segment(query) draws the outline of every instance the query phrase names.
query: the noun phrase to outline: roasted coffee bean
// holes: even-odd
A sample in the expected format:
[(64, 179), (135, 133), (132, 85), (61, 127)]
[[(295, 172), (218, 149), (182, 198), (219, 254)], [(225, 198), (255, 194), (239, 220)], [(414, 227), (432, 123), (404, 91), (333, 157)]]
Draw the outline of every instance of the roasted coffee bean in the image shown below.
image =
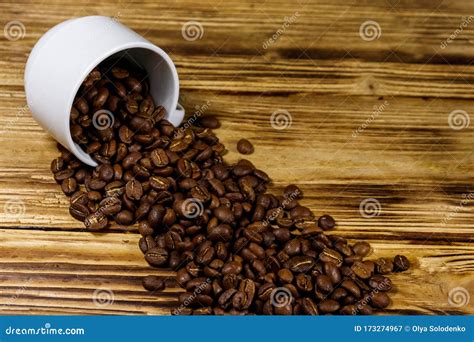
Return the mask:
[(71, 169), (67, 169), (56, 172), (54, 175), (54, 179), (59, 183), (60, 183), (66, 179), (70, 178), (74, 175), (74, 171)]
[(112, 196), (113, 197), (108, 197), (102, 200), (99, 204), (101, 212), (105, 215), (109, 216), (117, 214), (121, 209), (122, 205), (122, 204), (121, 200), (116, 197)]
[(368, 283), (370, 287), (379, 291), (387, 291), (391, 290), (392, 286), (392, 284), (391, 280), (387, 277), (380, 275), (374, 275), (369, 279)]
[(313, 289), (313, 285), (312, 280), (310, 276), (305, 274), (299, 274), (296, 276), (296, 280), (295, 282), (297, 289), (303, 292), (311, 292)]
[(208, 115), (204, 116), (202, 116), (198, 121), (201, 126), (207, 128), (215, 129), (220, 127), (220, 123), (218, 119), (214, 116)]
[(65, 195), (70, 196), (76, 191), (77, 187), (77, 183), (75, 178), (68, 178), (64, 180), (63, 180), (61, 184), (62, 191), (63, 191)]
[(152, 235), (148, 235), (146, 236), (142, 236), (139, 241), (139, 246), (142, 253), (146, 253), (148, 250), (157, 246), (157, 244), (155, 240)]
[(153, 163), (156, 167), (163, 167), (168, 165), (169, 163), (169, 159), (166, 153), (166, 151), (160, 148), (158, 149), (156, 149), (151, 152), (150, 157)]
[(232, 261), (228, 262), (223, 266), (221, 271), (223, 275), (233, 274), (237, 275), (237, 274), (241, 273), (242, 269), (242, 263), (235, 261)]
[(241, 310), (245, 310), (249, 309), (253, 302), (256, 293), (256, 289), (255, 282), (250, 279), (244, 279), (240, 284), (239, 290), (234, 296), (233, 301), (233, 305), (235, 309)]
[(360, 298), (361, 294), (360, 288), (357, 285), (353, 280), (349, 279), (346, 279), (342, 281), (341, 286), (350, 292), (354, 297), (359, 298)]
[(240, 139), (237, 144), (237, 151), (238, 149), (239, 153), (244, 154), (246, 155), (251, 154), (254, 152), (254, 148), (250, 141), (246, 139)]
[(117, 79), (121, 79), (125, 78), (129, 76), (129, 74), (128, 70), (118, 67), (114, 67), (113, 69), (112, 67), (111, 74)]
[(339, 302), (336, 301), (331, 299), (325, 299), (318, 304), (318, 308), (321, 313), (332, 313), (337, 311), (338, 309), (339, 311), (340, 306)]
[(155, 266), (161, 266), (166, 264), (168, 260), (169, 255), (167, 250), (163, 248), (157, 247), (155, 247), (148, 250), (145, 255), (145, 259), (150, 265)]
[(55, 159), (51, 162), (51, 169), (52, 173), (56, 173), (64, 169), (65, 167), (65, 163), (63, 158), (61, 157), (59, 157)]
[(119, 212), (114, 216), (115, 221), (119, 224), (124, 225), (130, 225), (133, 221), (133, 213), (128, 210), (123, 210)]
[(308, 219), (312, 219), (313, 218), (313, 214), (308, 208), (301, 206), (297, 206), (290, 211), (290, 216), (292, 220), (296, 221)]
[(309, 271), (314, 267), (315, 263), (314, 259), (310, 257), (304, 256), (296, 256), (292, 258), (288, 261), (289, 267), (292, 272), (305, 273)]
[(322, 215), (318, 220), (318, 225), (321, 229), (325, 230), (329, 230), (334, 228), (335, 226), (335, 220), (329, 215)]
[(70, 198), (70, 204), (81, 204), (85, 205), (88, 203), (89, 199), (86, 192), (79, 190), (80, 191), (76, 191)]
[(222, 293), (219, 298), (218, 301), (219, 306), (223, 309), (227, 309), (232, 303), (232, 299), (235, 294), (237, 291), (236, 289), (232, 288), (230, 288)]
[(316, 279), (316, 283), (317, 289), (323, 292), (327, 293), (332, 291), (333, 289), (333, 285), (332, 281), (330, 277), (326, 275), (319, 275)]
[(212, 228), (208, 228), (208, 238), (212, 241), (221, 241), (225, 242), (230, 240), (232, 237), (232, 229), (229, 225), (225, 224), (220, 224), (217, 226)]
[(123, 168), (127, 170), (132, 168), (142, 157), (142, 154), (139, 152), (135, 151), (130, 153), (123, 159), (122, 164)]
[(140, 199), (143, 195), (143, 190), (142, 186), (140, 182), (134, 179), (131, 179), (126, 185), (126, 194), (130, 199), (135, 200), (140, 200)]
[(381, 258), (376, 261), (376, 269), (379, 274), (387, 274), (392, 272), (393, 270), (393, 266), (394, 266), (392, 261), (388, 259)]
[(211, 197), (209, 192), (205, 187), (201, 185), (198, 185), (191, 189), (191, 196), (196, 199), (202, 202), (207, 202), (210, 198)]
[(297, 199), (302, 198), (303, 193), (299, 187), (293, 184), (285, 187), (284, 192), (284, 197), (287, 199)]
[(308, 315), (317, 315), (319, 314), (318, 309), (316, 304), (311, 298), (305, 297), (304, 299), (303, 297), (301, 304), (303, 312)]
[(130, 76), (123, 78), (123, 81), (128, 90), (132, 92), (140, 93), (142, 90), (142, 86), (140, 82), (135, 78)]
[(374, 292), (369, 296), (371, 299), (371, 303), (374, 307), (384, 309), (382, 308), (386, 308), (390, 303), (390, 300), (388, 296), (385, 292)]
[(362, 279), (366, 279), (370, 278), (373, 272), (373, 268), (372, 271), (368, 266), (368, 265), (363, 262), (359, 261), (357, 261), (352, 264), (351, 268), (355, 275)]
[(132, 143), (132, 139), (134, 134), (132, 130), (129, 129), (126, 125), (122, 125), (119, 129), (118, 133), (120, 141), (126, 144), (130, 144)]
[(370, 245), (366, 242), (357, 242), (352, 248), (355, 254), (363, 257), (367, 256), (370, 253), (371, 249)]
[(220, 197), (225, 195), (225, 188), (223, 184), (219, 179), (215, 178), (213, 178), (208, 181), (213, 191)]
[(283, 242), (290, 240), (291, 236), (289, 229), (285, 228), (280, 228), (282, 229), (277, 229), (273, 230), (273, 233), (278, 241)]
[(88, 187), (92, 190), (100, 190), (104, 188), (107, 184), (104, 180), (97, 178), (92, 178), (88, 184)]
[(217, 218), (222, 222), (232, 222), (234, 219), (234, 215), (232, 211), (228, 207), (224, 206), (219, 206), (221, 207), (215, 208), (213, 212), (216, 218)]
[(210, 241), (205, 241), (200, 247), (196, 253), (196, 262), (200, 264), (205, 265), (209, 264), (211, 262), (215, 255), (215, 250)]
[(395, 273), (396, 272), (402, 272), (408, 270), (410, 266), (409, 260), (403, 255), (398, 255), (394, 257), (394, 259), (393, 264)]
[(283, 283), (292, 283), (294, 278), (293, 274), (289, 269), (285, 268), (279, 270), (278, 273), (279, 280)]
[(325, 263), (324, 264), (324, 273), (330, 278), (332, 283), (336, 284), (340, 283), (342, 278), (340, 270), (335, 263), (331, 262), (327, 262)]
[(284, 247), (284, 252), (290, 256), (292, 256), (300, 254), (301, 250), (301, 241), (298, 239), (294, 239), (287, 242)]
[(108, 221), (106, 216), (102, 213), (100, 211), (96, 211), (98, 212), (93, 213), (86, 217), (84, 223), (86, 228), (87, 228), (91, 230), (99, 230), (104, 228), (108, 225)]
[(163, 279), (156, 276), (150, 275), (143, 278), (143, 286), (146, 290), (155, 292), (156, 291), (162, 291), (165, 287), (165, 283)]
[(98, 171), (99, 176), (102, 180), (107, 182), (111, 181), (114, 177), (114, 168), (109, 164), (103, 164), (99, 166)]
[(88, 171), (82, 168), (75, 172), (74, 176), (78, 184), (84, 184), (86, 178), (90, 177), (90, 175)]
[(157, 176), (152, 176), (151, 178), (150, 176), (149, 182), (150, 186), (155, 190), (160, 191), (167, 190), (171, 184), (168, 178)]
[(83, 222), (90, 213), (89, 209), (86, 204), (78, 203), (72, 203), (69, 209), (69, 214), (70, 212), (71, 216), (80, 221)]

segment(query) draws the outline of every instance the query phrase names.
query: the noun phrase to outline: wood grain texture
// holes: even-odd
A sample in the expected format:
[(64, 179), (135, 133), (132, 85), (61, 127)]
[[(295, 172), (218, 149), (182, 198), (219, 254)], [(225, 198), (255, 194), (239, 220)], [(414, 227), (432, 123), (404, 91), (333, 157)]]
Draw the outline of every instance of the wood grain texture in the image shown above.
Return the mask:
[[(0, 231), (0, 252), (2, 256), (0, 272), (1, 309), (10, 314), (29, 313), (56, 313), (165, 314), (176, 304), (176, 293), (180, 289), (170, 289), (158, 294), (150, 294), (141, 287), (141, 279), (144, 275), (154, 274), (171, 279), (173, 273), (165, 270), (150, 269), (137, 248), (138, 234), (109, 233), (98, 236), (90, 233), (29, 231), (15, 229)], [(370, 240), (375, 251), (368, 258), (390, 257), (402, 250), (416, 261), (413, 269), (405, 273), (396, 274), (391, 277), (395, 285), (392, 297), (393, 303), (385, 313), (459, 314), (470, 313), (469, 307), (453, 308), (448, 302), (448, 294), (453, 288), (461, 286), (471, 289), (474, 284), (471, 276), (474, 269), (474, 247), (460, 244), (443, 245), (380, 240)], [(98, 290), (110, 294), (108, 305), (99, 306), (94, 303), (94, 292)], [(27, 249), (28, 253), (18, 253)]]
[[(222, 120), (222, 127), (216, 132), (229, 149), (226, 159), (233, 162), (239, 158), (234, 145), (241, 136), (254, 142), (257, 151), (248, 158), (273, 178), (272, 190), (278, 192), (290, 182), (299, 184), (306, 196), (302, 202), (318, 214), (331, 213), (338, 221), (337, 233), (351, 239), (367, 239), (374, 244), (374, 257), (405, 253), (415, 265), (411, 271), (393, 276), (396, 289), (388, 314), (474, 314), (473, 300), (460, 307), (448, 303), (449, 291), (461, 287), (474, 297), (474, 152), (473, 122), (461, 130), (451, 129), (449, 118), (452, 111), (464, 111), (473, 121), (474, 33), (469, 13), (474, 14), (474, 2), (434, 0), (401, 1), (254, 1), (196, 2), (191, 0), (130, 2), (81, 0), (73, 2), (47, 0), (42, 2), (0, 2), (1, 24), (19, 19), (25, 28), (24, 38), (13, 41), (1, 36), (0, 53), (0, 275), (0, 313), (16, 314), (166, 314), (176, 302), (176, 288), (158, 295), (148, 294), (140, 285), (141, 277), (153, 273), (169, 278), (171, 271), (149, 269), (137, 247), (136, 227), (113, 227), (103, 234), (90, 234), (68, 215), (67, 201), (52, 178), (49, 169), (50, 162), (57, 154), (54, 141), (36, 124), (25, 106), (23, 83), (24, 64), (33, 45), (48, 28), (69, 17), (99, 14), (115, 17), (167, 51), (176, 63), (181, 81), (181, 101), (191, 116), (199, 105)], [(182, 26), (192, 19), (203, 26), (203, 37), (195, 41), (186, 41), (182, 35)], [(370, 19), (380, 25), (381, 37), (372, 41), (364, 41), (359, 34), (360, 26)], [(381, 206), (377, 216), (363, 218), (358, 207), (365, 199), (376, 199)], [(272, 128), (271, 115), (282, 110), (290, 114), (291, 126), (281, 130)], [(113, 291), (114, 304), (103, 306), (95, 304), (92, 299), (96, 290)], [(443, 44), (452, 33), (456, 37), (443, 48)], [(287, 27), (282, 26), (292, 15), (295, 20)], [(275, 42), (264, 46), (276, 34)]]

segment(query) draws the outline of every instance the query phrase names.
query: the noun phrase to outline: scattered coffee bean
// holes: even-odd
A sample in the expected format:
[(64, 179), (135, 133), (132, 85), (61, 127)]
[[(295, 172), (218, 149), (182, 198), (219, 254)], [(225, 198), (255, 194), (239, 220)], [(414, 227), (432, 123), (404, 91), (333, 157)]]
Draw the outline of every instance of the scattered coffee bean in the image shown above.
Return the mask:
[(143, 286), (146, 290), (151, 291), (162, 291), (165, 287), (165, 283), (163, 279), (159, 277), (150, 275), (143, 278)]
[(318, 221), (318, 225), (321, 229), (325, 230), (329, 230), (334, 228), (335, 226), (335, 220), (329, 215), (324, 215), (320, 217)]
[(205, 115), (207, 116), (202, 116), (198, 121), (199, 124), (203, 127), (212, 129), (216, 129), (220, 127), (221, 125), (218, 119), (214, 116), (210, 115)]
[(390, 301), (389, 297), (388, 296), (385, 292), (374, 292), (371, 297), (371, 304), (376, 308), (381, 308), (381, 309), (385, 308), (389, 305)]
[(237, 149), (239, 153), (246, 155), (251, 154), (254, 152), (254, 148), (250, 141), (246, 139), (240, 139), (237, 144)]
[(393, 266), (394, 264), (394, 271), (397, 272), (402, 272), (408, 270), (410, 266), (410, 264), (407, 258), (408, 257), (406, 257), (402, 255), (398, 255), (394, 257)]
[(354, 253), (359, 256), (364, 257), (368, 255), (370, 253), (371, 249), (370, 245), (366, 242), (357, 242), (352, 248)]
[(392, 272), (393, 270), (393, 262), (389, 259), (388, 259), (381, 258), (376, 261), (376, 268), (378, 273), (381, 274), (387, 274)]

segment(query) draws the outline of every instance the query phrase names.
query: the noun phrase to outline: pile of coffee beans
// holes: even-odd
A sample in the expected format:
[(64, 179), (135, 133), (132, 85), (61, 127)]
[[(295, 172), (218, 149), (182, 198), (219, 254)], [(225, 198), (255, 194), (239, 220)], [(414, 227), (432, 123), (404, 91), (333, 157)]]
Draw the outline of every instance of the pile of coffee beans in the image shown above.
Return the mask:
[[(126, 64), (106, 63), (91, 72), (80, 89), (71, 112), (71, 132), (74, 140), (98, 162), (96, 169), (86, 166), (59, 145), (61, 155), (50, 164), (54, 177), (70, 200), (70, 214), (91, 230), (104, 229), (112, 223), (127, 226), (137, 223), (141, 236), (139, 246), (147, 262), (154, 267), (176, 270), (176, 281), (185, 290), (179, 296), (179, 303), (172, 314), (259, 314), (298, 315), (339, 314), (343, 315), (370, 314), (388, 307), (390, 300), (387, 294), (393, 284), (386, 274), (408, 270), (409, 263), (406, 257), (398, 255), (393, 259), (383, 258), (366, 260), (372, 249), (366, 241), (350, 244), (344, 238), (323, 232), (335, 228), (336, 222), (329, 214), (317, 218), (310, 209), (299, 204), (304, 192), (297, 186), (289, 184), (279, 196), (268, 192), (269, 176), (245, 158), (232, 165), (224, 162), (225, 147), (211, 130), (221, 126), (214, 116), (201, 117), (196, 124), (175, 128), (166, 119), (163, 107), (155, 105), (150, 95), (146, 74)], [(143, 279), (143, 286), (152, 293), (165, 289), (164, 278), (148, 276)], [(238, 150), (247, 155), (253, 152), (253, 145), (248, 140), (240, 140)]]

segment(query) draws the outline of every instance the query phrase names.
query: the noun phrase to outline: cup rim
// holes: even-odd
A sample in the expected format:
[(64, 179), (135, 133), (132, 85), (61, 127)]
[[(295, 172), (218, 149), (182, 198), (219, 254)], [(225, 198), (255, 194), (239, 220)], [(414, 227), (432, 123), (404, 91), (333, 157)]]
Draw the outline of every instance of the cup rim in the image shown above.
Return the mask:
[[(173, 98), (171, 102), (177, 104), (179, 88), (179, 80), (176, 68), (171, 59), (166, 52), (157, 46), (151, 43), (142, 41), (143, 42), (131, 42), (120, 45), (97, 57), (83, 72), (74, 86), (68, 101), (68, 118), (66, 121), (66, 140), (71, 149), (71, 152), (83, 162), (91, 166), (95, 167), (99, 164), (92, 159), (90, 155), (74, 142), (71, 135), (70, 126), (70, 112), (73, 106), (74, 100), (83, 82), (92, 70), (105, 60), (115, 54), (131, 49), (145, 49), (153, 52), (161, 57), (165, 61), (172, 72), (174, 84)], [(172, 107), (167, 115), (172, 115)]]

